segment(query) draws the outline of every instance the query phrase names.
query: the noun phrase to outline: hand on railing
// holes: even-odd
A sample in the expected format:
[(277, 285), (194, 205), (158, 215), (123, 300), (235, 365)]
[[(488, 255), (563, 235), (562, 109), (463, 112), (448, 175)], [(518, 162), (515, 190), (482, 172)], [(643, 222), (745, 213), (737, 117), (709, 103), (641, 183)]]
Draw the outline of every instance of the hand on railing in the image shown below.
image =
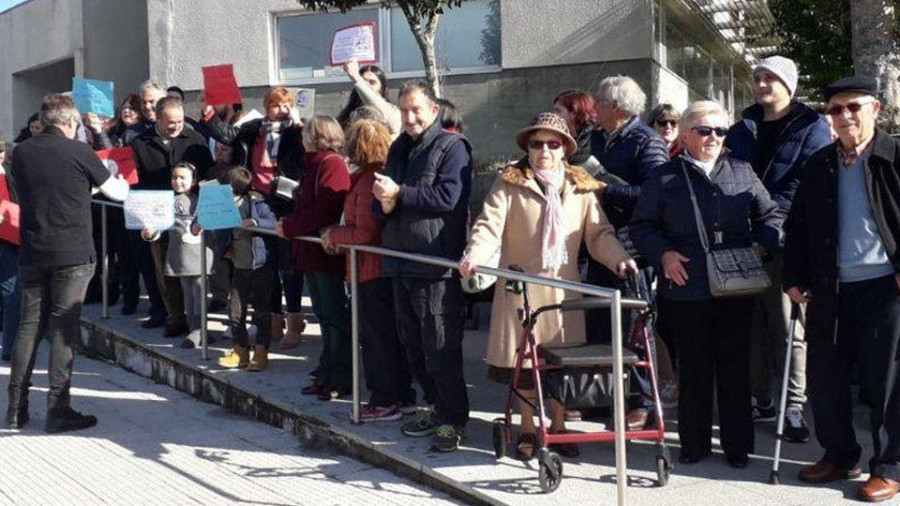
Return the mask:
[(470, 278), (475, 274), (475, 270), (476, 266), (467, 253), (460, 261), (458, 268), (461, 274), (465, 278)]

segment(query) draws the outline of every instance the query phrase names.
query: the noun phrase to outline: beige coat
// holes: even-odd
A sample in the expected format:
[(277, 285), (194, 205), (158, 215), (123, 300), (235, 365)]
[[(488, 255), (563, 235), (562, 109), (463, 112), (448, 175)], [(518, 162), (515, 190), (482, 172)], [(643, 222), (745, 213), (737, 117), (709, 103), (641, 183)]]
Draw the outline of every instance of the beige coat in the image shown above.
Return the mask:
[[(566, 166), (566, 177), (561, 196), (568, 256), (568, 262), (556, 270), (543, 270), (541, 253), (543, 222), (542, 217), (545, 198), (532, 169), (509, 166), (499, 175), (486, 198), (483, 210), (473, 226), (466, 252), (476, 265), (486, 265), (495, 253), (500, 250), (499, 267), (505, 268), (512, 264), (520, 265), (526, 273), (575, 281), (580, 281), (577, 265), (579, 249), (583, 239), (594, 259), (612, 270), (628, 257), (616, 238), (614, 232), (599, 204), (594, 191), (599, 188), (598, 182), (580, 167)], [(509, 368), (514, 366), (515, 351), (523, 329), (517, 317), (517, 308), (522, 307), (522, 297), (505, 292), (505, 281), (501, 278), (495, 285), (487, 360), (490, 365)], [(557, 311), (541, 314), (536, 325), (536, 337), (539, 343), (561, 342), (572, 343), (585, 343), (584, 313), (575, 311), (562, 313)], [(528, 285), (528, 291), (533, 308), (582, 296), (578, 293), (537, 285)]]

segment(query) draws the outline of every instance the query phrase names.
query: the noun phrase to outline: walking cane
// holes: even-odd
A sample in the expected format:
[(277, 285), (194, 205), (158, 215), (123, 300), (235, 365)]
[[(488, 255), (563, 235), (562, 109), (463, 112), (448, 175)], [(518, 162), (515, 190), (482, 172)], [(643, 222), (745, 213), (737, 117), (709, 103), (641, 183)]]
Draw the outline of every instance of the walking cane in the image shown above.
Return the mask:
[(787, 398), (787, 393), (790, 373), (792, 349), (799, 317), (799, 305), (792, 302), (791, 306), (790, 323), (790, 338), (787, 344), (785, 354), (783, 379), (782, 383), (776, 432), (776, 439), (773, 463), (770, 479), (771, 484), (776, 485), (780, 484), (779, 464), (785, 417)]

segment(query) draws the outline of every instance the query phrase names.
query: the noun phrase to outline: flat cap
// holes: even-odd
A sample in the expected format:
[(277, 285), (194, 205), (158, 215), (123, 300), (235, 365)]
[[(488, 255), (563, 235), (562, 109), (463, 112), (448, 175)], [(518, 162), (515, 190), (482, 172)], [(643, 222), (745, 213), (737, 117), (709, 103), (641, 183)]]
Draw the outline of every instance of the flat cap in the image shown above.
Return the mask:
[(877, 82), (872, 78), (864, 76), (850, 76), (842, 78), (827, 86), (824, 90), (825, 100), (827, 101), (837, 94), (848, 92), (855, 92), (877, 97)]

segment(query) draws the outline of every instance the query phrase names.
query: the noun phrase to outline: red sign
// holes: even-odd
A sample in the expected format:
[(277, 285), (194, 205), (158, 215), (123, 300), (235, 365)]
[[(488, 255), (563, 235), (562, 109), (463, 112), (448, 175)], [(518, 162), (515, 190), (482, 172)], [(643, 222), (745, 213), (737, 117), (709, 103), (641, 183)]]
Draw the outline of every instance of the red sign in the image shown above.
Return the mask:
[(240, 91), (235, 78), (232, 64), (209, 66), (202, 68), (204, 83), (205, 98), (208, 105), (228, 105), (242, 102)]
[(8, 200), (0, 201), (0, 239), (19, 246), (21, 243), (20, 232), (19, 215), (20, 207)]
[(133, 156), (133, 150), (129, 147), (96, 151), (97, 155), (109, 171), (113, 177), (120, 173), (131, 186), (137, 184), (139, 180)]

